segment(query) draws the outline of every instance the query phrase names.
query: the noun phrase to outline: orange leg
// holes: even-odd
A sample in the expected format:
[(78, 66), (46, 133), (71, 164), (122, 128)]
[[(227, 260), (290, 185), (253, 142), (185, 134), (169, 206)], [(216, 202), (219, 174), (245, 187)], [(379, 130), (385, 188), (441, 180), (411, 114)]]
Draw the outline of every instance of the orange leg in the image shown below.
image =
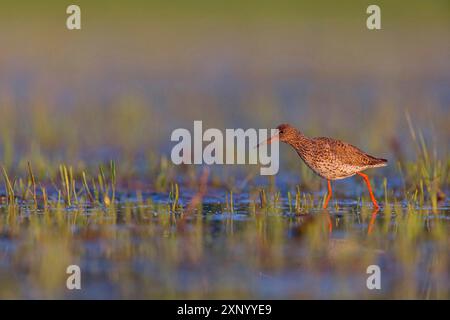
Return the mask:
[(371, 199), (375, 208), (379, 208), (379, 206), (373, 194), (369, 179), (367, 175), (359, 172), (357, 174), (361, 176), (362, 176), (366, 183), (368, 188)]
[(323, 206), (324, 209), (326, 209), (328, 205), (328, 203), (332, 195), (332, 191), (331, 184), (330, 180), (327, 180), (328, 184), (328, 192), (327, 197)]

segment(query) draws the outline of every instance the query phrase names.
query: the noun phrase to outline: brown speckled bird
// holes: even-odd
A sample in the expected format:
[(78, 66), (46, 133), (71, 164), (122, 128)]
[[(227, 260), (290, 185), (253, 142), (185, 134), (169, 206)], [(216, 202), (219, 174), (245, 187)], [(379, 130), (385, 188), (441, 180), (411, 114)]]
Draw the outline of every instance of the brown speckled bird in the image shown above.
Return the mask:
[(372, 201), (375, 208), (380, 208), (373, 194), (369, 179), (367, 175), (361, 172), (369, 168), (382, 167), (387, 165), (387, 159), (377, 158), (367, 154), (358, 148), (352, 145), (342, 141), (326, 137), (308, 138), (296, 129), (288, 124), (282, 124), (277, 127), (278, 134), (270, 138), (267, 143), (277, 139), (292, 146), (308, 167), (321, 177), (327, 179), (328, 185), (328, 194), (323, 207), (327, 208), (330, 199), (332, 194), (331, 180), (337, 180), (346, 178), (358, 174), (365, 180)]

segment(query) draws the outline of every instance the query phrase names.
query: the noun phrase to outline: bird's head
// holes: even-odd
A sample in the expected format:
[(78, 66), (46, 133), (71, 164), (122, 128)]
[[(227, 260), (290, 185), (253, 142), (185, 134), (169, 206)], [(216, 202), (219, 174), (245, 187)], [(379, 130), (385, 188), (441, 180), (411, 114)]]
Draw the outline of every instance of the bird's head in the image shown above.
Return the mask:
[(264, 144), (270, 144), (273, 140), (278, 140), (282, 142), (289, 143), (295, 140), (298, 134), (298, 132), (295, 128), (288, 124), (282, 124), (277, 127), (278, 133), (274, 135), (267, 140), (258, 145), (258, 146)]
[(288, 143), (296, 139), (298, 132), (295, 128), (288, 124), (282, 124), (277, 127), (278, 133), (278, 138), (281, 142), (285, 142)]

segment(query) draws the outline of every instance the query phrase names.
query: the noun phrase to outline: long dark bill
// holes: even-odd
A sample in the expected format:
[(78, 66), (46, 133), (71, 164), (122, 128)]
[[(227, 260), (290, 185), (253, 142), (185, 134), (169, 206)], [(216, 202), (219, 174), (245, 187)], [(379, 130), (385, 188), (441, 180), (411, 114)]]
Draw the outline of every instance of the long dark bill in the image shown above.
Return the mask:
[(257, 145), (256, 148), (258, 148), (262, 145), (266, 144), (270, 144), (271, 142), (276, 140), (279, 139), (279, 134), (277, 134), (262, 142)]

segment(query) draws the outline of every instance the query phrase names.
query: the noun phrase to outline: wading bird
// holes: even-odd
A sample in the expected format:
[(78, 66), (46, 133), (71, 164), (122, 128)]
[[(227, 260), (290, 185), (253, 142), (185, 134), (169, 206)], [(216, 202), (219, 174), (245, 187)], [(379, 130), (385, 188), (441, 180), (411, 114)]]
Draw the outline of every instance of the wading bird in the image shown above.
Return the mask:
[(373, 194), (368, 176), (361, 172), (369, 168), (383, 167), (387, 165), (387, 160), (371, 156), (354, 146), (339, 140), (325, 137), (309, 138), (293, 127), (288, 124), (282, 124), (277, 127), (279, 133), (267, 139), (266, 143), (271, 143), (275, 138), (292, 146), (308, 167), (321, 177), (328, 180), (328, 194), (323, 207), (327, 208), (330, 199), (332, 195), (331, 180), (337, 180), (346, 178), (358, 174), (365, 180), (373, 204), (375, 208), (380, 208)]

